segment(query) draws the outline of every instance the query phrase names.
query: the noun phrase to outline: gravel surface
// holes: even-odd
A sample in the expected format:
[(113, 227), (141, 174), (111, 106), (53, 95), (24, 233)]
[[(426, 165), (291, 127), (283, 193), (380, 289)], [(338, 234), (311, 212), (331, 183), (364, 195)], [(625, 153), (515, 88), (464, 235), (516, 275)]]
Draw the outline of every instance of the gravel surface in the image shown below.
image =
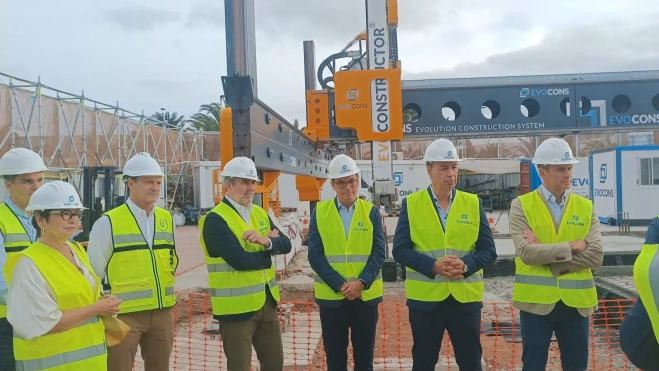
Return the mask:
[(514, 277), (498, 277), (496, 278), (486, 278), (484, 281), (485, 291), (489, 293), (493, 294), (501, 298), (504, 302), (508, 302), (512, 301), (512, 294), (514, 281)]

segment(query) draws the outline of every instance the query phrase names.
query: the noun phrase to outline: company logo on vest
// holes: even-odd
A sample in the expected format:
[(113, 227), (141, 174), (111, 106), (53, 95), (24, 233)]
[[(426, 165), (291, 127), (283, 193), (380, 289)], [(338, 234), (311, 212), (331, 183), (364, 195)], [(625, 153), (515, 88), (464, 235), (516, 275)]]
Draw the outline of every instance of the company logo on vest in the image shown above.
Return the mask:
[(264, 221), (259, 221), (259, 231), (260, 233), (264, 233), (264, 232), (268, 231), (268, 227)]
[(465, 224), (470, 225), (474, 224), (472, 222), (468, 220), (468, 214), (461, 214), (461, 215), (460, 219), (456, 221), (458, 225), (459, 224)]
[(166, 231), (168, 228), (168, 224), (167, 220), (163, 219), (159, 219), (158, 228), (159, 231)]
[(353, 229), (354, 232), (368, 232), (369, 230), (368, 228), (364, 227), (364, 222), (362, 221), (360, 221), (356, 224), (358, 225), (354, 228)]
[(567, 225), (574, 226), (579, 226), (584, 227), (585, 225), (585, 223), (579, 221), (580, 219), (581, 218), (577, 215), (572, 215), (572, 216), (571, 220), (566, 223)]

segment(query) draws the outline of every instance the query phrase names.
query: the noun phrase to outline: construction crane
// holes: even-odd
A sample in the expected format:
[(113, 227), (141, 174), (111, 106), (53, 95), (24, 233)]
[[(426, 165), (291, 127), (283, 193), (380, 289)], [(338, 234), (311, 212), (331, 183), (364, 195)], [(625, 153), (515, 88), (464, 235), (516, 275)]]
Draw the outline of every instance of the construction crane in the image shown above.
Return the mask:
[[(253, 0), (225, 0), (225, 22), (227, 42), (227, 76), (221, 77), (228, 107), (222, 110), (220, 121), (221, 165), (238, 156), (250, 157), (255, 162), (262, 184), (257, 186), (255, 200), (267, 209), (271, 203), (270, 197), (278, 177), (282, 172), (296, 175), (296, 185), (300, 201), (311, 201), (311, 210), (320, 199), (320, 193), (328, 174), (327, 167), (333, 155), (349, 151), (358, 142), (372, 142), (375, 203), (390, 208), (395, 192), (392, 170), (392, 141), (403, 140), (402, 96), (400, 63), (397, 59), (397, 0), (366, 0), (366, 30), (358, 35), (341, 51), (325, 59), (316, 71), (314, 41), (304, 41), (305, 85), (307, 103), (307, 125), (302, 131), (287, 121), (258, 98), (256, 66), (254, 11)], [(213, 174), (214, 202), (219, 202), (222, 194), (218, 168)], [(336, 60), (350, 58), (348, 64), (336, 70)], [(317, 89), (316, 79), (323, 89)], [(324, 78), (325, 70), (331, 75)]]

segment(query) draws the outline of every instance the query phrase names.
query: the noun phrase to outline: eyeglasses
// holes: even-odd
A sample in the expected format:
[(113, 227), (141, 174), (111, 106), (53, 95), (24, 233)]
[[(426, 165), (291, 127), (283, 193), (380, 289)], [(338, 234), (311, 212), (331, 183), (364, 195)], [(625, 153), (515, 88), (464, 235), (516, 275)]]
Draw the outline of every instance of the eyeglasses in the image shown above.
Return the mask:
[(54, 214), (60, 214), (63, 220), (68, 221), (74, 217), (74, 216), (80, 219), (83, 217), (83, 211), (78, 211), (74, 212), (69, 210), (62, 210), (60, 211), (55, 211), (51, 213)]
[(350, 185), (352, 187), (358, 184), (358, 180), (357, 179), (353, 179), (347, 182), (343, 181), (333, 182), (340, 188), (344, 188), (348, 185)]

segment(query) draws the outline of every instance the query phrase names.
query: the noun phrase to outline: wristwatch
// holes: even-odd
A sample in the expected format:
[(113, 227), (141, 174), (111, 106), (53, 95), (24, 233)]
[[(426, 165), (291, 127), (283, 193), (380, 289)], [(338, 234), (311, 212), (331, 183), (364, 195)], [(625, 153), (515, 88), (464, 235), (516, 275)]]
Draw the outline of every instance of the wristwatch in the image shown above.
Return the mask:
[(465, 263), (463, 269), (463, 273), (467, 273), (468, 271), (468, 267)]

